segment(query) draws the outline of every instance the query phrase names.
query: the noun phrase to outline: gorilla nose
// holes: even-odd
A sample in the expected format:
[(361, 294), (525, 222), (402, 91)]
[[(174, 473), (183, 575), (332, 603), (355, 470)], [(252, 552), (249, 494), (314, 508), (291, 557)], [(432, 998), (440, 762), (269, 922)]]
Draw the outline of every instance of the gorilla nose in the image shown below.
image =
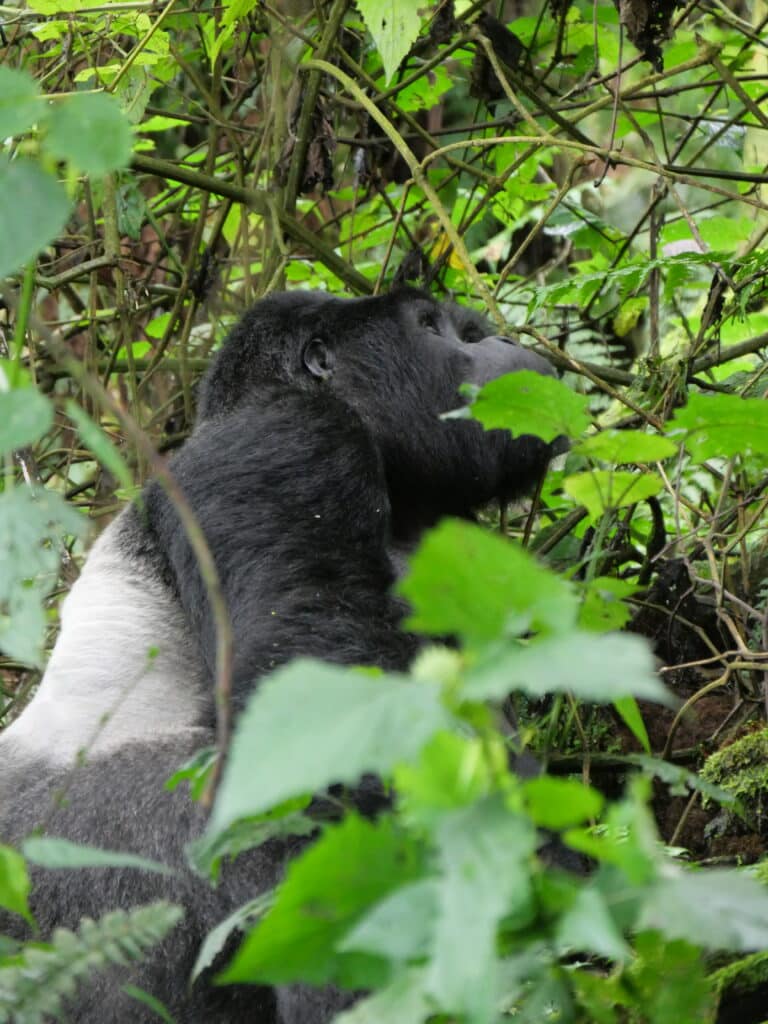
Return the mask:
[(472, 383), (480, 386), (504, 374), (520, 370), (530, 370), (543, 375), (556, 376), (556, 371), (548, 361), (531, 350), (501, 337), (491, 336), (466, 347), (465, 352), (470, 358), (470, 374), (467, 379)]

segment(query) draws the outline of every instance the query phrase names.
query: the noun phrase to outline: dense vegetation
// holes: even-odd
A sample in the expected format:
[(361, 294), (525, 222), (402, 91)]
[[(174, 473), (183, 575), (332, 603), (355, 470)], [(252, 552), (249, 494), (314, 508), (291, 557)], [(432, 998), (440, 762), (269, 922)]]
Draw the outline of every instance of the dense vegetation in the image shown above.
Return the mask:
[[(446, 522), (427, 538), (403, 584), (418, 631), (461, 638), (460, 650), (431, 649), (415, 663), (411, 680), (360, 675), (304, 661), (282, 670), (255, 697), (239, 725), (205, 840), (189, 854), (201, 872), (276, 831), (301, 827), (309, 794), (374, 770), (395, 784), (397, 806), (374, 823), (351, 814), (325, 830), (273, 897), (228, 924), (251, 929), (224, 980), (336, 982), (373, 993), (338, 1020), (348, 1024), (437, 1021), (746, 1022), (768, 1018), (760, 988), (768, 974), (768, 876), (759, 864), (768, 838), (768, 446), (766, 273), (768, 269), (768, 4), (704, 0), (533, 0), (486, 2), (179, 0), (30, 0), (0, 7), (0, 446), (5, 468), (0, 495), (0, 674), (6, 722), (24, 705), (55, 632), (59, 599), (78, 571), (86, 522), (107, 520), (191, 429), (195, 382), (227, 325), (254, 298), (282, 286), (368, 294), (408, 281), (486, 310), (502, 331), (515, 330), (565, 371), (561, 383), (519, 375), (484, 387), (470, 410), (486, 427), (572, 438), (571, 451), (527, 506), (487, 511), (484, 526)], [(147, 955), (180, 913), (162, 905), (87, 923), (44, 948), (0, 946), (0, 1020), (38, 1021), (106, 961)], [(0, 846), (0, 905), (27, 914), (27, 861), (78, 868), (98, 855), (38, 838), (19, 851)], [(514, 772), (531, 750), (548, 771), (537, 778)], [(200, 797), (210, 757), (185, 771)], [(226, 927), (201, 951), (201, 968), (222, 948)], [(541, 852), (538, 829), (559, 837)], [(303, 911), (321, 901), (322, 923)]]

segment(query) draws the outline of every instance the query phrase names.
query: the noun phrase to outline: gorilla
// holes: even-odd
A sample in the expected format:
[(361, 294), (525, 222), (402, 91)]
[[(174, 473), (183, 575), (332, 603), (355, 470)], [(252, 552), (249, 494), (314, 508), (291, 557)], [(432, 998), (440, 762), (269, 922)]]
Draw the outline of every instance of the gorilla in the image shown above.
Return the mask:
[[(319, 293), (275, 293), (254, 306), (232, 330), (201, 383), (195, 429), (169, 466), (201, 526), (217, 567), (233, 630), (232, 707), (235, 716), (265, 673), (301, 654), (339, 663), (406, 669), (419, 642), (399, 627), (407, 609), (391, 592), (399, 567), (424, 531), (446, 515), (465, 517), (493, 498), (511, 499), (530, 489), (545, 469), (551, 449), (537, 439), (484, 430), (473, 421), (439, 417), (462, 403), (458, 387), (521, 369), (553, 374), (545, 359), (493, 333), (482, 316), (409, 288), (376, 298), (342, 299)], [(190, 988), (188, 978), (203, 936), (236, 907), (275, 885), (305, 838), (274, 839), (227, 865), (216, 889), (196, 877), (186, 866), (183, 847), (205, 829), (206, 812), (183, 793), (164, 791), (163, 782), (196, 751), (215, 742), (215, 623), (204, 583), (176, 510), (160, 484), (151, 481), (140, 497), (101, 534), (61, 611), (61, 632), (35, 697), (0, 739), (0, 841), (16, 842), (40, 826), (50, 835), (154, 858), (178, 869), (173, 879), (129, 868), (34, 871), (31, 906), (44, 936), (56, 926), (76, 927), (81, 917), (167, 898), (185, 906), (185, 919), (150, 958), (132, 972), (110, 970), (87, 978), (70, 1007), (71, 1019), (82, 1024), (157, 1020), (156, 1016), (121, 990), (126, 977), (163, 1002), (180, 1024), (323, 1024), (352, 998), (333, 989), (214, 987), (205, 976)], [(28, 933), (22, 920), (3, 915), (0, 929), (20, 939)]]

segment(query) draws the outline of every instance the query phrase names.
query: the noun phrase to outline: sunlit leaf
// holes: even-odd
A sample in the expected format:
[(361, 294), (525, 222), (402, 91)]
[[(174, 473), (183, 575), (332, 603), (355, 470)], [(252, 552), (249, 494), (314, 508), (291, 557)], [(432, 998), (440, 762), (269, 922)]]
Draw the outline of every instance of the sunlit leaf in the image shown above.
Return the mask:
[(278, 983), (300, 979), (317, 985), (333, 980), (359, 987), (384, 980), (386, 975), (382, 958), (355, 951), (336, 951), (337, 942), (360, 921), (366, 911), (400, 886), (415, 880), (422, 870), (420, 849), (386, 816), (372, 823), (351, 814), (342, 824), (328, 828), (314, 846), (289, 866), (285, 881), (278, 888), (272, 908), (250, 934), (221, 978), (226, 982), (255, 981)]
[(515, 436), (531, 434), (550, 442), (560, 436), (579, 437), (589, 424), (588, 398), (575, 392), (560, 381), (528, 370), (521, 370), (493, 380), (483, 386), (470, 407), (471, 415), (487, 429), (503, 428), (510, 430)]
[(591, 458), (616, 463), (643, 463), (660, 461), (676, 454), (678, 448), (669, 438), (633, 430), (622, 431), (609, 429), (578, 442), (574, 447), (574, 451)]
[(526, 781), (523, 785), (523, 790), (532, 819), (541, 827), (556, 830), (574, 826), (599, 815), (604, 802), (602, 795), (591, 787), (572, 779), (560, 779), (545, 775)]
[(398, 586), (414, 610), (408, 625), (417, 631), (440, 635), (456, 633), (473, 645), (495, 641), (509, 635), (518, 635), (530, 628), (562, 631), (570, 628), (577, 615), (577, 597), (571, 586), (541, 565), (523, 549), (470, 523), (455, 521), (445, 521), (427, 535), (411, 562), (408, 575)]
[(549, 636), (525, 644), (513, 643), (495, 651), (467, 673), (462, 690), (466, 697), (474, 699), (501, 699), (511, 692), (517, 690), (535, 697), (558, 692), (570, 692), (584, 700), (608, 703), (629, 695), (662, 703), (671, 703), (672, 697), (657, 677), (653, 655), (649, 646), (642, 638), (628, 634), (599, 634), (575, 631)]
[(283, 801), (339, 782), (354, 783), (366, 772), (387, 773), (396, 763), (413, 758), (433, 733), (452, 724), (441, 703), (439, 685), (425, 681), (418, 682), (394, 675), (371, 676), (303, 658), (280, 670), (262, 682), (240, 718), (208, 830), (211, 837), (240, 818), (255, 815)]
[(421, 21), (418, 11), (418, 7), (409, 0), (356, 0), (357, 5), (380, 54), (384, 68), (387, 81), (391, 80), (403, 59), (410, 50), (420, 31)]
[(28, 898), (31, 886), (24, 858), (14, 849), (8, 846), (0, 845), (0, 906), (12, 912), (20, 915), (29, 921), (33, 920), (28, 904)]
[(753, 453), (768, 456), (768, 403), (763, 399), (746, 399), (726, 394), (708, 395), (691, 393), (685, 407), (676, 411), (670, 427), (678, 434), (682, 434), (685, 445), (694, 460), (700, 462), (713, 457), (729, 458), (735, 455)]
[(617, 470), (593, 470), (566, 477), (563, 483), (564, 490), (578, 502), (586, 507), (592, 519), (596, 520), (607, 511), (631, 505), (657, 494), (663, 489), (663, 480), (652, 472), (643, 474)]

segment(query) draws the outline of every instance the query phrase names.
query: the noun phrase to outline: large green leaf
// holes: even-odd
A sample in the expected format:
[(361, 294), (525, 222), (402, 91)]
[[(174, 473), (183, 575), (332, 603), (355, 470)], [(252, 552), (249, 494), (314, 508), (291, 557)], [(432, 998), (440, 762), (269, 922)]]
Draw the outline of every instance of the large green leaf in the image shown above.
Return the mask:
[(532, 899), (529, 861), (535, 849), (536, 835), (531, 822), (510, 812), (501, 799), (494, 797), (448, 814), (438, 827), (436, 836), (440, 873), (433, 945), (428, 970), (427, 986), (440, 1007), (473, 1021), (491, 1021), (498, 996), (496, 941), (497, 927), (502, 918), (513, 911), (520, 912)]
[(436, 878), (420, 879), (399, 888), (375, 906), (349, 934), (336, 947), (343, 952), (355, 950), (370, 953), (390, 960), (397, 964), (424, 958), (427, 954), (434, 930), (434, 922), (438, 899), (438, 886)]
[(28, 445), (39, 439), (50, 427), (53, 421), (53, 409), (49, 400), (33, 388), (21, 388), (14, 390), (0, 393), (0, 453), (8, 453)]
[(470, 699), (501, 699), (514, 690), (536, 697), (567, 691), (584, 700), (607, 703), (629, 695), (662, 703), (671, 703), (672, 697), (657, 677), (652, 653), (646, 641), (639, 637), (627, 634), (599, 634), (574, 630), (570, 633), (544, 637), (525, 644), (515, 643), (495, 652), (468, 672), (461, 692)]
[(44, 112), (43, 102), (37, 85), (32, 77), (22, 71), (0, 66), (0, 140), (27, 131)]
[(648, 434), (640, 431), (608, 429), (581, 441), (573, 447), (576, 452), (592, 458), (615, 463), (643, 463), (663, 460), (676, 454), (677, 446), (668, 438), (655, 434)]
[(381, 56), (387, 81), (391, 80), (402, 60), (408, 53), (419, 34), (421, 23), (417, 5), (410, 0), (356, 0), (360, 12)]
[(564, 952), (569, 953), (575, 950), (592, 953), (616, 960), (625, 960), (630, 956), (630, 950), (610, 912), (610, 908), (602, 892), (596, 887), (585, 887), (580, 889), (573, 903), (558, 923), (557, 938)]
[(133, 134), (129, 123), (121, 111), (118, 101), (111, 96), (103, 93), (78, 93), (68, 97), (51, 110), (48, 133), (45, 142), (46, 148), (56, 158), (65, 160), (85, 174), (100, 175), (127, 166), (132, 153)]
[(499, 640), (506, 635), (519, 635), (530, 628), (554, 631), (567, 630), (574, 624), (578, 609), (576, 596), (571, 586), (543, 567), (523, 549), (470, 523), (446, 520), (429, 533), (411, 562), (409, 575), (397, 587), (409, 600), (414, 610), (408, 625), (417, 631), (440, 635), (456, 633), (473, 646)]
[(424, 969), (414, 968), (395, 976), (391, 983), (370, 997), (356, 1004), (349, 1010), (334, 1018), (334, 1024), (421, 1024), (432, 1015), (433, 1004), (424, 991)]
[(665, 875), (656, 881), (644, 901), (639, 927), (657, 929), (672, 938), (680, 938), (710, 949), (745, 951), (764, 949), (768, 946), (768, 889), (758, 881), (742, 872), (724, 869), (706, 870), (698, 872), (680, 869), (669, 865)]
[(657, 494), (663, 489), (663, 480), (656, 473), (638, 473), (616, 470), (591, 470), (591, 471), (568, 476), (563, 483), (564, 490), (576, 500), (586, 507), (592, 519), (598, 519), (606, 511), (631, 505)]
[(63, 185), (45, 171), (33, 160), (22, 158), (11, 160), (0, 153), (0, 279), (18, 270), (37, 255), (39, 251), (62, 231), (70, 211), (70, 203)]
[(588, 398), (575, 392), (560, 381), (528, 370), (521, 370), (498, 378), (484, 385), (475, 398), (470, 408), (471, 415), (482, 423), (486, 429), (498, 428), (509, 429), (514, 435), (533, 434), (549, 442), (560, 436), (579, 437), (589, 424)]
[(670, 426), (675, 433), (684, 432), (684, 443), (694, 460), (700, 462), (712, 457), (729, 457), (740, 454), (754, 453), (768, 455), (768, 403), (763, 399), (746, 399), (733, 395), (705, 395), (692, 393), (685, 407), (677, 411)]
[(328, 829), (316, 844), (290, 866), (285, 880), (278, 889), (273, 907), (242, 945), (233, 962), (222, 977), (225, 982), (260, 981), (276, 983), (300, 980), (316, 984), (334, 980), (357, 987), (383, 981), (385, 977), (384, 963), (380, 958), (357, 952), (337, 952), (336, 946), (347, 931), (357, 923), (368, 909), (397, 888), (414, 880), (422, 871), (420, 850), (386, 816), (373, 823), (351, 814), (342, 824)]
[(282, 669), (264, 681), (241, 716), (209, 827), (209, 836), (217, 834), (242, 817), (255, 815), (295, 796), (315, 792), (335, 783), (355, 783), (365, 772), (388, 773), (397, 762), (414, 758), (433, 733), (452, 724), (441, 704), (439, 685), (392, 675), (373, 676), (303, 658)]

